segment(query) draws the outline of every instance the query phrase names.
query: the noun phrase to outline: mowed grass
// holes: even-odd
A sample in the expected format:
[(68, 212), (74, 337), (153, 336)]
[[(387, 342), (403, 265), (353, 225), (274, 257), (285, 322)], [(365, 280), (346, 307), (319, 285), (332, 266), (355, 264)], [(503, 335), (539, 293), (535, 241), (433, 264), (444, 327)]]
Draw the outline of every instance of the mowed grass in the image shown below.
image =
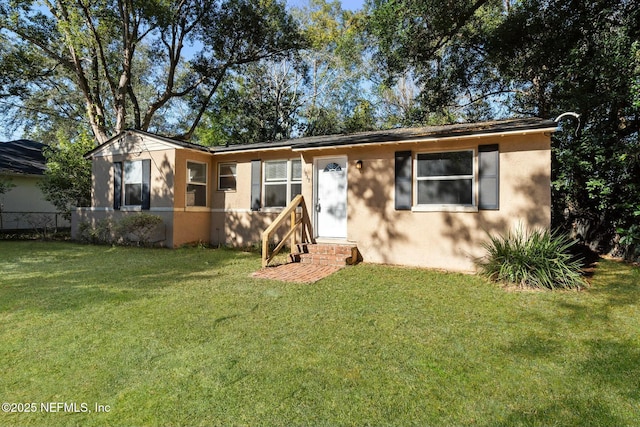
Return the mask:
[[(609, 261), (601, 261), (587, 292), (509, 292), (478, 277), (414, 269), (367, 265), (351, 266), (311, 286), (252, 279), (249, 274), (260, 267), (259, 255), (234, 251), (202, 249), (158, 250), (77, 245), (68, 243), (0, 242), (0, 400), (11, 403), (38, 403), (37, 413), (0, 413), (0, 425), (316, 425), (483, 425), (487, 426), (550, 425), (640, 425), (640, 269)], [(85, 403), (91, 412), (41, 412), (42, 402)], [(109, 412), (95, 412), (95, 403), (109, 407)]]

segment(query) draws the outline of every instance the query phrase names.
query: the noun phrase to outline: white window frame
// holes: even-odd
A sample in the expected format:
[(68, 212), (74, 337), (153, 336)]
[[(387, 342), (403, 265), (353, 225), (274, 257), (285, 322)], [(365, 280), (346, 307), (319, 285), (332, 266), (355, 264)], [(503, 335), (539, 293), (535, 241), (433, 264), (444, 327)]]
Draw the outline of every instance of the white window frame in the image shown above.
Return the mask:
[[(208, 174), (208, 163), (199, 161), (191, 160), (186, 160), (186, 173), (185, 196), (185, 208), (206, 208), (209, 204), (208, 183), (209, 179)], [(197, 205), (188, 205), (188, 189), (189, 185), (193, 185), (202, 186), (205, 188), (205, 206)], [(192, 181), (189, 172), (189, 164), (204, 165), (205, 169), (204, 178), (205, 179), (204, 183), (196, 181)]]
[[(264, 209), (283, 209), (293, 198), (292, 186), (298, 184), (302, 190), (302, 161), (298, 158), (292, 158), (290, 159), (281, 159), (267, 160), (263, 161), (262, 180), (262, 205)], [(286, 202), (285, 206), (271, 206), (267, 205), (266, 192), (267, 187), (271, 185), (282, 185), (286, 184)], [(283, 179), (267, 181), (267, 175), (266, 173), (267, 163), (286, 162), (286, 179)], [(300, 162), (301, 172), (300, 177), (294, 179), (293, 174), (293, 162)]]
[[(415, 152), (413, 160), (413, 197), (414, 203), (411, 211), (451, 211), (474, 212), (478, 212), (477, 199), (477, 175), (478, 171), (477, 150), (472, 148), (427, 151)], [(418, 201), (418, 183), (421, 181), (462, 180), (467, 180), (471, 178), (471, 204), (443, 204), (439, 203), (429, 204), (420, 204)], [(471, 174), (461, 175), (450, 175), (423, 177), (418, 176), (418, 159), (419, 155), (425, 154), (458, 153), (465, 152), (471, 153), (472, 161), (472, 167)]]
[[(222, 162), (218, 164), (218, 168), (217, 191), (226, 191), (230, 192), (237, 191), (237, 162)], [(235, 180), (235, 187), (229, 188), (221, 186), (221, 177), (233, 177)], [(234, 174), (222, 174), (221, 171), (223, 166), (232, 166), (236, 169)]]
[[(140, 209), (143, 203), (135, 204), (127, 204), (127, 184), (140, 184), (140, 193), (141, 199), (143, 196), (143, 164), (143, 160), (124, 160), (122, 163), (122, 169), (121, 202), (121, 208), (128, 209)], [(140, 178), (139, 182), (127, 182), (127, 164), (139, 163), (140, 174)]]

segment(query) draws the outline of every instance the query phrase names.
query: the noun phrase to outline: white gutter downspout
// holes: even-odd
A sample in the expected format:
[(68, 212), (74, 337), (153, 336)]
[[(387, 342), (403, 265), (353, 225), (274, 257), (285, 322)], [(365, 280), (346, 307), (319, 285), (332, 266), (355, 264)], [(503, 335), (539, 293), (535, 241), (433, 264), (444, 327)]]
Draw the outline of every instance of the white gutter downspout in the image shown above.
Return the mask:
[(578, 126), (576, 128), (575, 134), (577, 137), (581, 124), (580, 119), (581, 115), (577, 113), (573, 112), (565, 112), (557, 117), (553, 122), (557, 123), (564, 118), (570, 116), (570, 117), (574, 117), (578, 122)]

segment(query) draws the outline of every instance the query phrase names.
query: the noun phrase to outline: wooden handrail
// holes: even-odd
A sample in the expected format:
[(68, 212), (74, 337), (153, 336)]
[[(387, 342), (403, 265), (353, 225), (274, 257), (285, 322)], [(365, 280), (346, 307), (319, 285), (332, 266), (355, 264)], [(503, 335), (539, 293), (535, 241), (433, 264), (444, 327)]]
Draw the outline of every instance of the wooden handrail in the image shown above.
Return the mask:
[[(278, 216), (274, 221), (262, 234), (262, 264), (263, 268), (267, 266), (286, 244), (287, 239), (290, 239), (291, 252), (293, 255), (297, 242), (296, 230), (301, 226), (301, 243), (314, 242), (310, 219), (302, 195), (297, 195), (283, 211)], [(290, 217), (290, 228), (283, 238), (281, 242), (276, 246), (271, 254), (269, 254), (269, 243), (272, 236), (287, 218)], [(301, 217), (297, 219), (296, 209), (301, 206)]]

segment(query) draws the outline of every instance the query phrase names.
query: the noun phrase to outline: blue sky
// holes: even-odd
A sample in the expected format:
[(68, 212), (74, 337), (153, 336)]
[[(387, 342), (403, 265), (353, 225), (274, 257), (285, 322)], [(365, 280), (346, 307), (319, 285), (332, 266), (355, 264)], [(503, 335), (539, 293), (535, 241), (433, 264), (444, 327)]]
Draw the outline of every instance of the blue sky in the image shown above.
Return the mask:
[[(343, 0), (341, 1), (343, 9), (346, 9), (354, 11), (357, 10), (362, 9), (365, 0)], [(308, 4), (308, 0), (286, 0), (287, 4), (290, 6), (303, 6)]]

